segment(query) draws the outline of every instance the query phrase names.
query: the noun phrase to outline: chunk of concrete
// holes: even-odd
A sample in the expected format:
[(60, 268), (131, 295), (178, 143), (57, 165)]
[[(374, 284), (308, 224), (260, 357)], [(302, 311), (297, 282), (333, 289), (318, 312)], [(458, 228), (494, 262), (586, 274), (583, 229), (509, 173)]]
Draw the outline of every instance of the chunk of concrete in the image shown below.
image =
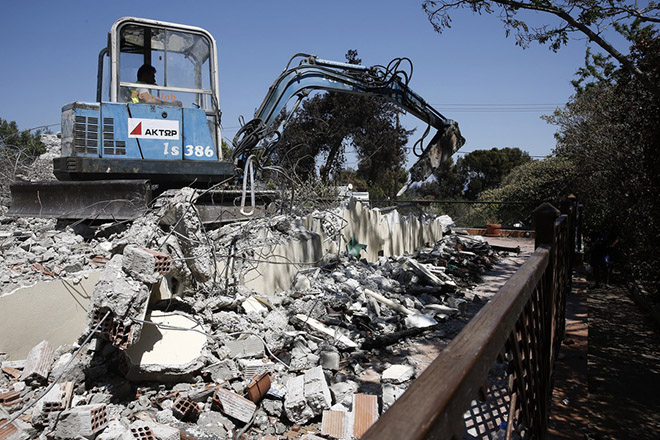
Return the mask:
[(330, 391), (323, 372), (323, 370), (320, 366), (308, 370), (304, 373), (305, 387), (304, 393), (308, 404), (312, 409), (316, 415), (321, 414), (323, 410), (329, 409), (332, 403)]
[(58, 419), (52, 434), (56, 439), (63, 439), (78, 438), (78, 436), (91, 437), (103, 430), (108, 424), (105, 404), (94, 404), (75, 407), (61, 413)]
[(324, 351), (320, 353), (320, 365), (325, 369), (336, 371), (339, 371), (340, 355), (337, 351)]
[(140, 338), (141, 324), (133, 319), (143, 320), (147, 309), (150, 292), (149, 288), (143, 283), (134, 279), (124, 272), (122, 266), (123, 256), (115, 255), (107, 264), (94, 289), (90, 308), (89, 321), (89, 327), (93, 329), (108, 311), (112, 314), (103, 324), (100, 330), (115, 345), (123, 349), (133, 344)]
[(322, 367), (318, 366), (306, 371), (304, 374), (289, 379), (287, 383), (287, 395), (285, 401), (285, 408), (287, 416), (291, 421), (301, 424), (307, 423), (313, 417), (321, 414), (323, 410), (329, 409), (332, 403), (330, 391), (325, 378)]
[(247, 337), (240, 339), (233, 340), (225, 342), (225, 347), (228, 352), (228, 356), (233, 359), (259, 357), (263, 357), (265, 352), (264, 344), (260, 338), (254, 335), (248, 335)]
[(122, 440), (125, 434), (129, 432), (127, 427), (124, 426), (120, 421), (116, 420), (109, 420), (108, 424), (101, 434), (96, 437), (96, 440)]
[(413, 366), (396, 364), (390, 367), (383, 371), (381, 379), (384, 382), (398, 383), (402, 383), (410, 379), (414, 376), (415, 372), (415, 368)]
[[(55, 347), (75, 342), (86, 327), (87, 311), (89, 304), (89, 297), (101, 272), (95, 271), (81, 276), (79, 284), (69, 280), (61, 279), (38, 283), (30, 287), (22, 288), (0, 297), (0, 352), (8, 353), (11, 359), (25, 359), (30, 349), (46, 338)], [(25, 317), (28, 310), (29, 320)]]
[(383, 412), (390, 408), (395, 402), (406, 390), (395, 385), (389, 384), (387, 383), (382, 385), (382, 396)]
[[(126, 375), (129, 380), (148, 380), (177, 381), (185, 379), (204, 366), (202, 351), (207, 342), (206, 336), (198, 331), (188, 331), (179, 329), (194, 329), (204, 331), (196, 321), (186, 315), (152, 311), (145, 318), (153, 323), (144, 326), (140, 339), (133, 345), (127, 348), (125, 352), (129, 363)], [(157, 327), (164, 324), (163, 328)]]
[(158, 282), (163, 275), (169, 273), (171, 266), (171, 257), (164, 253), (132, 245), (124, 247), (122, 264), (124, 269), (134, 278), (142, 282), (152, 284)]
[(421, 328), (430, 327), (438, 324), (436, 320), (435, 320), (433, 316), (424, 314), (415, 314), (406, 316), (405, 320), (405, 324), (407, 328)]
[(303, 424), (307, 423), (315, 414), (309, 406), (305, 398), (305, 380), (304, 375), (301, 375), (290, 378), (287, 383), (287, 393), (284, 406), (287, 416), (293, 423)]

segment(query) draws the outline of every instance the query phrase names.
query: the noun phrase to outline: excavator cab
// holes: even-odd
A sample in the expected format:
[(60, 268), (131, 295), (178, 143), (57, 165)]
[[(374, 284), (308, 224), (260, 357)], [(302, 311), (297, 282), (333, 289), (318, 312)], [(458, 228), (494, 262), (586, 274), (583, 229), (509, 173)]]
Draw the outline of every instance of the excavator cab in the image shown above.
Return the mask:
[[(54, 161), (55, 175), (61, 180), (148, 179), (153, 183), (175, 187), (190, 184), (207, 184), (219, 181), (233, 175), (233, 165), (222, 161), (216, 50), (216, 42), (209, 32), (197, 27), (133, 17), (124, 17), (114, 23), (108, 37), (108, 45), (100, 52), (96, 103), (77, 102), (64, 106), (62, 112), (62, 156)], [(152, 66), (156, 71), (154, 84), (138, 83), (137, 73), (142, 65)], [(146, 103), (136, 99), (137, 91), (145, 89), (156, 99), (155, 103)]]

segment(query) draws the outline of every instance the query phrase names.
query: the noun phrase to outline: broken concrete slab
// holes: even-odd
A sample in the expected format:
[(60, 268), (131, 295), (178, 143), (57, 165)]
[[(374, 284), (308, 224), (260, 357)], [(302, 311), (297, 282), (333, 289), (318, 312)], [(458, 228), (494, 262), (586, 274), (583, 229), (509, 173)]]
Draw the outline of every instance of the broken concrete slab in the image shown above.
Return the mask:
[(104, 404), (96, 404), (92, 405), (86, 405), (74, 407), (61, 413), (51, 434), (55, 439), (63, 439), (78, 438), (78, 436), (91, 437), (103, 430), (108, 424), (106, 409)]
[(140, 338), (141, 324), (138, 320), (143, 320), (146, 313), (151, 290), (143, 283), (134, 279), (123, 270), (123, 256), (115, 255), (106, 265), (95, 286), (90, 306), (89, 321), (89, 328), (93, 329), (108, 311), (110, 314), (99, 331), (108, 338), (113, 344), (123, 349), (133, 344)]
[(238, 339), (226, 341), (224, 347), (227, 351), (228, 357), (232, 359), (263, 357), (265, 352), (264, 344), (261, 338), (254, 335), (246, 335)]
[[(140, 339), (124, 351), (128, 362), (126, 376), (129, 380), (147, 380), (180, 381), (190, 377), (192, 373), (201, 369), (205, 365), (205, 360), (202, 355), (202, 351), (207, 342), (207, 337), (203, 334), (205, 330), (197, 321), (182, 313), (169, 313), (157, 311), (152, 311), (146, 315), (146, 321), (152, 322), (144, 325)], [(178, 347), (174, 351), (171, 347)]]
[(404, 382), (410, 379), (414, 376), (416, 371), (414, 367), (409, 365), (403, 365), (399, 364), (397, 365), (393, 365), (383, 371), (381, 379), (384, 382), (398, 383), (399, 384)]
[[(55, 347), (76, 342), (85, 328), (90, 295), (101, 271), (94, 271), (81, 275), (78, 283), (64, 279), (40, 282), (30, 287), (22, 288), (0, 297), (0, 352), (7, 352), (11, 359), (25, 359), (30, 348), (47, 338)], [(24, 315), (29, 309), (29, 319)]]

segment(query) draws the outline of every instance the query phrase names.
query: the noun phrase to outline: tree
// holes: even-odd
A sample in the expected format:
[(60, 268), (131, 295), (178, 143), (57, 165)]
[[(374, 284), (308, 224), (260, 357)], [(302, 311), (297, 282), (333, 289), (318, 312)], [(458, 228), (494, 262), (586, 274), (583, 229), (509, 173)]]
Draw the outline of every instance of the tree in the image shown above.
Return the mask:
[(515, 167), (524, 163), (531, 161), (529, 154), (517, 148), (507, 148), (502, 149), (494, 148), (487, 150), (476, 150), (467, 154), (462, 158), (458, 159), (457, 164), (457, 173), (462, 184), (465, 189), (464, 192), (465, 197), (470, 200), (476, 200), (481, 192), (498, 187), (504, 177)]
[[(323, 92), (315, 95), (305, 101), (292, 117), (285, 131), (283, 138), (274, 154), (274, 160), (303, 179), (310, 179), (316, 177), (315, 164), (323, 159), (319, 171), (319, 177), (324, 181), (328, 181), (331, 176), (338, 176), (345, 163), (345, 152), (347, 147), (354, 147), (360, 162), (355, 177), (365, 180), (378, 195), (389, 195), (397, 192), (395, 187), (401, 179), (400, 173), (405, 162), (404, 147), (412, 131), (407, 130), (399, 124), (398, 117), (401, 112), (396, 105), (386, 100), (375, 97), (334, 92)], [(360, 64), (357, 51), (349, 50), (346, 56), (349, 63)]]
[(0, 118), (0, 148), (7, 149), (11, 149), (15, 151), (20, 151), (25, 158), (33, 158), (45, 152), (45, 147), (40, 139), (41, 131), (32, 132), (28, 130), (20, 131), (15, 121), (8, 121)]
[(32, 132), (28, 130), (20, 131), (15, 121), (10, 122), (0, 118), (0, 204), (5, 205), (9, 203), (9, 184), (16, 180), (17, 174), (24, 172), (26, 167), (30, 165), (39, 155), (45, 152), (45, 147), (40, 139), (41, 135), (40, 131)]
[[(628, 40), (632, 42), (641, 31), (650, 29), (660, 23), (660, 5), (654, 1), (645, 2), (645, 7), (638, 7), (638, 0), (561, 0), (557, 1), (547, 0), (424, 0), (423, 7), (436, 31), (441, 32), (451, 26), (450, 10), (466, 8), (478, 13), (498, 14), (504, 25), (507, 35), (513, 30), (516, 34), (516, 44), (526, 48), (533, 40), (543, 44), (548, 43), (554, 52), (568, 42), (570, 35), (580, 34), (596, 44), (617, 61), (659, 99), (660, 97), (660, 86), (649, 77), (649, 72), (634, 62), (632, 55), (625, 55), (603, 37), (604, 31), (610, 27), (614, 29)], [(555, 25), (550, 24), (539, 27), (531, 27), (524, 21), (518, 18), (519, 10), (528, 10), (540, 12), (560, 18), (560, 23)]]
[[(657, 159), (657, 147), (660, 143), (660, 100), (647, 89), (639, 87), (635, 77), (627, 70), (617, 69), (581, 88), (564, 108), (547, 117), (548, 121), (559, 126), (556, 154), (571, 161), (580, 172), (576, 175), (575, 186), (578, 198), (584, 202), (587, 228), (595, 231), (607, 229), (619, 237), (620, 263), (630, 274), (647, 281), (657, 291), (660, 279), (657, 269), (660, 265), (660, 258), (656, 248), (660, 238), (660, 201), (657, 196), (657, 189), (660, 185), (660, 166)], [(636, 65), (647, 72), (652, 81), (660, 85), (660, 39), (657, 32), (646, 31), (640, 33), (631, 50), (631, 58)]]
[(532, 210), (544, 202), (549, 202), (558, 207), (562, 199), (575, 192), (575, 183), (578, 173), (574, 162), (565, 157), (549, 157), (543, 160), (529, 161), (512, 169), (510, 173), (504, 177), (499, 187), (485, 191), (480, 196), (480, 200), (492, 202), (523, 202), (523, 204), (505, 204), (485, 205), (478, 208), (482, 211), (479, 216), (485, 218), (494, 217), (505, 224), (514, 224), (520, 222), (530, 227)]

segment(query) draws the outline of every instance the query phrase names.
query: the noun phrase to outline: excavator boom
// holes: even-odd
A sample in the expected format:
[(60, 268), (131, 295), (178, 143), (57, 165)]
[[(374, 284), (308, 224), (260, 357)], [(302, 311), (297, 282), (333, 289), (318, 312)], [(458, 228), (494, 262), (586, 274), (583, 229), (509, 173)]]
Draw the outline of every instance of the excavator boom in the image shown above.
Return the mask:
[[(314, 55), (299, 54), (291, 58), (304, 57), (297, 67), (289, 67), (292, 61), (270, 87), (266, 97), (256, 112), (253, 120), (244, 125), (234, 138), (234, 157), (240, 164), (252, 153), (262, 141), (279, 130), (284, 131), (287, 126), (275, 127), (277, 117), (291, 99), (297, 97), (298, 101), (294, 107), (313, 90), (324, 90), (375, 96), (388, 99), (438, 131), (422, 151), (414, 150), (419, 159), (411, 169), (411, 181), (422, 181), (429, 177), (435, 168), (454, 154), (465, 142), (455, 121), (446, 118), (431, 106), (408, 86), (409, 76), (406, 72), (398, 69), (399, 62), (392, 62), (389, 67), (377, 66), (369, 67), (319, 59)], [(277, 141), (266, 147), (266, 154), (273, 149)]]

